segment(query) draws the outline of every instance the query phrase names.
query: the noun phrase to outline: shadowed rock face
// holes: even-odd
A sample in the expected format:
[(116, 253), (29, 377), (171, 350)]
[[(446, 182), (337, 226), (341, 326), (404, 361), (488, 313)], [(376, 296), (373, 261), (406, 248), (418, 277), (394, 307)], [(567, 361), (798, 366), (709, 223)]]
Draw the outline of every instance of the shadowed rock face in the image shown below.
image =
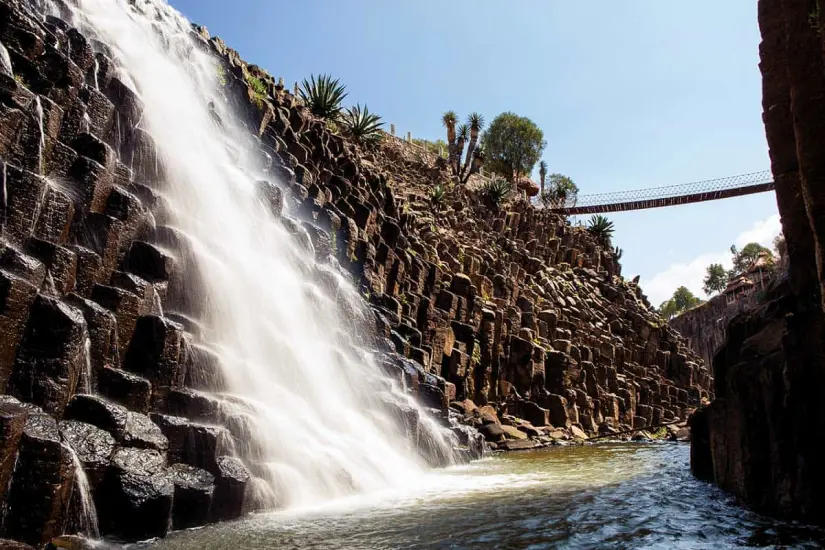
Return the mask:
[[(200, 321), (210, 304), (191, 289), (200, 278), (191, 240), (176, 228), (163, 189), (165, 167), (151, 134), (137, 126), (145, 109), (137, 95), (117, 75), (110, 48), (58, 19), (31, 12), (33, 2), (0, 0), (0, 172), (5, 189), (0, 216), (0, 492), (4, 506), (0, 534), (38, 546), (74, 523), (69, 499), (75, 476), (64, 444), (74, 449), (88, 477), (104, 535), (132, 541), (165, 534), (168, 530), (236, 518), (260, 505), (254, 490), (264, 476), (250, 418), (224, 396), (228, 382), (211, 336)], [(508, 448), (525, 448), (550, 433), (607, 431), (683, 418), (710, 392), (712, 376), (679, 335), (653, 314), (638, 285), (620, 279), (620, 267), (608, 246), (556, 216), (520, 202), (496, 211), (482, 204), (476, 192), (459, 186), (438, 207), (426, 199), (433, 182), (445, 180), (444, 166), (416, 157), (390, 140), (371, 151), (332, 133), (296, 99), (202, 28), (192, 32), (193, 44), (212, 54), (226, 76), (225, 100), (237, 107), (250, 133), (243, 152), (261, 159), (264, 172), (255, 189), (264, 206), (318, 263), (303, 275), (352, 310), (336, 273), (337, 265), (347, 272), (374, 312), (374, 331), (362, 339), (377, 347), (378, 368), (445, 421), (452, 414)], [(420, 409), (388, 399), (385, 405), (394, 425), (430, 464), (442, 465), (450, 458), (427, 437)], [(483, 443), (476, 430), (454, 427), (464, 457), (480, 457)], [(251, 101), (243, 71), (257, 73), (270, 90), (263, 102)]]
[(763, 114), (785, 238), (788, 244), (789, 270), (787, 279), (773, 286), (761, 308), (744, 314), (729, 322), (726, 341), (713, 360), (717, 399), (693, 419), (692, 469), (697, 476), (717, 483), (763, 511), (819, 523), (825, 521), (825, 474), (821, 466), (825, 452), (816, 435), (825, 431), (825, 415), (821, 405), (825, 396), (825, 325), (822, 299), (823, 267), (822, 235), (825, 216), (825, 163), (821, 154), (825, 133), (823, 42), (825, 19), (817, 3), (797, 0), (759, 0), (759, 22), (763, 40), (760, 49), (763, 84)]

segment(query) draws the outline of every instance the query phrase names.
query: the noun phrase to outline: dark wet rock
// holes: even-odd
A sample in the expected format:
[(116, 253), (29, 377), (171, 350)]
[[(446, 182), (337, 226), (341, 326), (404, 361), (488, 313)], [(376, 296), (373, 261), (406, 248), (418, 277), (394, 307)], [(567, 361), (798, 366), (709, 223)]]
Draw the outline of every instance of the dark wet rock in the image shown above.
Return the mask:
[(171, 415), (184, 417), (194, 421), (207, 422), (217, 422), (220, 417), (221, 403), (219, 399), (211, 395), (202, 392), (186, 389), (179, 388), (170, 391), (165, 404), (165, 412)]
[[(81, 311), (87, 324), (88, 333), (90, 340), (91, 362), (93, 373), (93, 382), (103, 368), (107, 366), (118, 367), (117, 334), (117, 323), (113, 313), (93, 301), (84, 298), (76, 294), (70, 294), (64, 301)], [(92, 388), (96, 387), (94, 382)]]
[(86, 395), (75, 395), (66, 410), (66, 418), (88, 423), (110, 433), (121, 445), (138, 448), (155, 450), (165, 453), (168, 448), (168, 442), (158, 426), (153, 423), (148, 416), (128, 410), (124, 407), (96, 396)]
[(28, 319), (29, 309), (37, 294), (37, 288), (30, 283), (0, 269), (0, 333), (3, 337), (0, 337), (0, 392), (5, 392), (13, 368), (18, 346)]
[(118, 333), (118, 349), (125, 353), (134, 332), (138, 317), (140, 316), (141, 304), (140, 298), (133, 293), (119, 288), (97, 284), (92, 290), (91, 299), (114, 314)]
[(173, 464), (168, 470), (169, 476), (174, 486), (174, 502), (172, 516), (172, 525), (175, 530), (184, 529), (206, 525), (210, 520), (213, 497), (215, 492), (214, 476), (205, 470), (184, 464)]
[(65, 413), (66, 419), (89, 423), (113, 435), (116, 439), (120, 439), (125, 429), (128, 413), (128, 409), (97, 396), (87, 395), (75, 395), (70, 402)]
[(232, 448), (232, 439), (229, 431), (225, 428), (219, 426), (199, 424), (181, 417), (153, 413), (151, 418), (159, 427), (169, 442), (168, 454), (170, 463), (181, 463), (204, 469), (211, 472), (217, 472), (217, 462), (219, 457), (230, 452)]
[(21, 438), (17, 463), (8, 496), (4, 533), (10, 538), (38, 546), (60, 534), (68, 511), (73, 483), (73, 467), (69, 452), (62, 446), (57, 422), (51, 417), (34, 409), (29, 415)]
[(41, 287), (46, 277), (46, 268), (40, 260), (11, 246), (4, 246), (0, 244), (2, 248), (2, 252), (0, 252), (0, 268), (7, 273), (15, 276), (24, 280), (37, 288)]
[(149, 538), (166, 536), (171, 527), (171, 518), (174, 494), (174, 485), (166, 470), (164, 455), (155, 450), (147, 449), (125, 448), (116, 451), (106, 472), (104, 480), (95, 496), (102, 534), (132, 540), (144, 540)]
[(54, 299), (39, 295), (32, 305), (22, 340), (20, 344), (8, 388), (8, 392), (22, 400), (36, 404), (60, 418), (70, 398), (76, 390), (80, 375), (85, 366), (85, 347), (86, 323), (79, 311)]
[(158, 426), (147, 416), (142, 414), (129, 411), (121, 443), (126, 446), (149, 449), (153, 449), (165, 453), (168, 448), (168, 441)]
[(31, 238), (26, 241), (25, 248), (26, 252), (41, 261), (48, 271), (51, 283), (59, 296), (64, 296), (73, 290), (75, 286), (77, 263), (77, 258), (74, 252), (69, 249), (54, 243), (36, 238)]
[(4, 517), (8, 490), (12, 475), (17, 459), (20, 442), (28, 416), (28, 411), (14, 398), (10, 396), (0, 396), (0, 518)]
[(224, 521), (238, 518), (243, 514), (243, 510), (247, 485), (250, 479), (249, 473), (241, 461), (234, 457), (224, 456), (217, 459), (217, 468), (213, 473), (215, 477), (215, 490), (211, 516), (212, 521)]
[(0, 550), (36, 550), (34, 547), (27, 544), (22, 543), (6, 539), (0, 539)]
[(124, 359), (123, 369), (148, 379), (152, 383), (155, 397), (165, 396), (169, 388), (182, 386), (185, 379), (184, 365), (181, 361), (182, 327), (168, 319), (154, 315), (140, 317), (137, 321), (134, 334)]
[(114, 550), (114, 547), (109, 547), (99, 541), (93, 541), (77, 535), (62, 535), (54, 538), (44, 546), (44, 550)]
[(102, 395), (114, 402), (124, 406), (129, 410), (148, 415), (150, 408), (152, 385), (148, 380), (123, 370), (105, 367), (98, 373), (98, 392)]
[(141, 241), (135, 241), (132, 244), (124, 260), (124, 269), (137, 275), (150, 282), (164, 282), (169, 280), (174, 266), (174, 259), (169, 255), (152, 245)]
[(89, 480), (90, 485), (94, 488), (102, 481), (106, 469), (115, 450), (116, 441), (110, 434), (90, 424), (72, 420), (66, 420), (59, 423), (60, 434), (66, 442), (74, 451), (78, 457)]

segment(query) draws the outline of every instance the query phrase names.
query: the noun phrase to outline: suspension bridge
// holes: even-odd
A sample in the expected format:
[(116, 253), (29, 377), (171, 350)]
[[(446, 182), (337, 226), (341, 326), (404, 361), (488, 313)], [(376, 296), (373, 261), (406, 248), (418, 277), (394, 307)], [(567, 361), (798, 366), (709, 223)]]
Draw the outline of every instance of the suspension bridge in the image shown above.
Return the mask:
[(716, 200), (772, 191), (774, 187), (773, 175), (770, 170), (722, 178), (671, 186), (569, 197), (561, 203), (547, 204), (546, 209), (565, 215), (596, 214), (664, 207)]

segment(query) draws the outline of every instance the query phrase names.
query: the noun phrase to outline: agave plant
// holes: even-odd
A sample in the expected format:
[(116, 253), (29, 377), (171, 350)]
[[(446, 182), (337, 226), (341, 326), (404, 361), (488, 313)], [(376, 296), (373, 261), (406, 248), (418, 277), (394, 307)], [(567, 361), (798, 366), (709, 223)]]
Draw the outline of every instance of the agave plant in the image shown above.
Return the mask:
[(610, 243), (614, 230), (614, 224), (604, 216), (600, 215), (593, 215), (588, 222), (587, 230), (604, 244), (610, 247)]
[(340, 116), (342, 110), (341, 103), (347, 95), (345, 86), (341, 84), (338, 79), (333, 79), (331, 75), (324, 74), (317, 77), (311, 75), (310, 80), (304, 79), (299, 90), (299, 94), (312, 113), (323, 118), (334, 120)]
[(446, 195), (446, 188), (440, 183), (435, 185), (431, 191), (430, 198), (431, 196), (431, 201), (435, 204), (440, 204), (443, 200)]
[(341, 123), (345, 130), (352, 136), (365, 143), (375, 143), (381, 139), (382, 135), (381, 128), (383, 124), (380, 116), (370, 112), (365, 104), (363, 108), (358, 104), (347, 110), (341, 118)]
[(623, 255), (623, 250), (619, 247), (617, 246), (613, 248), (613, 253), (617, 261), (621, 259)]
[(510, 183), (503, 179), (496, 179), (485, 182), (481, 189), (481, 196), (489, 205), (497, 209), (504, 203), (511, 192), (512, 187)]

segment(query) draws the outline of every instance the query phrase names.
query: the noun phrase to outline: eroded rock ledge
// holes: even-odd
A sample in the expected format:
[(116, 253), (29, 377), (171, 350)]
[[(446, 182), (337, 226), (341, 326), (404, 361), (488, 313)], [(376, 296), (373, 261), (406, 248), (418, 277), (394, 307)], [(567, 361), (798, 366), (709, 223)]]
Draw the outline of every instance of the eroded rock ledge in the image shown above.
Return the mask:
[[(186, 300), (186, 239), (164, 224), (163, 199), (147, 182), (158, 178), (152, 137), (136, 126), (142, 107), (136, 95), (116, 76), (109, 49), (58, 19), (30, 13), (28, 1), (0, 0), (0, 51), (9, 53), (0, 70), (0, 155), (4, 188), (0, 263), (0, 536), (36, 545), (77, 529), (78, 497), (72, 489), (77, 471), (66, 446), (74, 448), (92, 487), (103, 534), (129, 540), (164, 535), (168, 530), (235, 518), (255, 508), (255, 462), (231, 451), (249, 437), (242, 419), (225, 415), (215, 392), (225, 389), (218, 358), (198, 334), (198, 304)], [(252, 150), (266, 163), (269, 181), (261, 181), (261, 195), (295, 238), (312, 244), (319, 263), (337, 259), (373, 307), (380, 365), (446, 423), (451, 410), (503, 448), (520, 448), (589, 433), (648, 426), (686, 416), (710, 391), (712, 376), (681, 338), (650, 310), (637, 285), (623, 281), (612, 253), (560, 218), (519, 202), (502, 211), (490, 210), (471, 189), (453, 189), (440, 208), (429, 203), (429, 187), (447, 177), (442, 170), (389, 143), (370, 152), (331, 131), (269, 77), (201, 28), (192, 30), (193, 43), (214, 55), (225, 73), (224, 97), (244, 113)], [(419, 436), (419, 410), (396, 409), (397, 424), (433, 464), (440, 460)], [(465, 454), (475, 457), (480, 449), (471, 435), (456, 428)], [(265, 81), (268, 91), (262, 100), (247, 83), (249, 73)], [(319, 271), (316, 284), (334, 284)], [(88, 335), (90, 374), (85, 368)]]

